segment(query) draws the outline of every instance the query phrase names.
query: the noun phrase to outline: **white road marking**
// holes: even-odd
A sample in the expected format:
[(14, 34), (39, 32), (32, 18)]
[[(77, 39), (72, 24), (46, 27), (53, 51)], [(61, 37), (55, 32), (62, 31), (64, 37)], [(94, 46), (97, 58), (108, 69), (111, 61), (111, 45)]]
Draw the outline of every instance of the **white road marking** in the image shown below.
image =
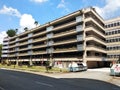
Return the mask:
[(6, 90), (4, 88), (0, 87), (0, 90)]
[(53, 87), (53, 85), (41, 82), (36, 81), (35, 83), (46, 86)]

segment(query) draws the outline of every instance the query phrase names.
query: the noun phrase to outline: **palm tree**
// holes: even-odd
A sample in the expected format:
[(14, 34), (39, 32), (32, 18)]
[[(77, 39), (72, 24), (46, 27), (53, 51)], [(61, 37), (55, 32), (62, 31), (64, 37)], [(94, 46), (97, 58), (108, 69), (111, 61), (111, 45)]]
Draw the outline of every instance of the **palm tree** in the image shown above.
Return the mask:
[(33, 23), (37, 26), (38, 25), (38, 21), (36, 21)]
[(26, 31), (28, 31), (28, 28), (26, 27), (23, 29)]
[(15, 29), (16, 35), (18, 31), (18, 30), (19, 29)]

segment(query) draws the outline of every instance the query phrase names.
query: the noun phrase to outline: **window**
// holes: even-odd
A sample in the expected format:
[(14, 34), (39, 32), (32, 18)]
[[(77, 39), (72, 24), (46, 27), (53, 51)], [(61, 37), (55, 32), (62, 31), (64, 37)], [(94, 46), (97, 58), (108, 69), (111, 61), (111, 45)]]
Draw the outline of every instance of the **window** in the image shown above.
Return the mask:
[(83, 35), (77, 35), (77, 41), (82, 41), (83, 39)]
[(76, 30), (77, 32), (82, 31), (82, 25), (78, 25), (77, 27), (76, 25)]
[(31, 55), (32, 55), (32, 51), (28, 51), (28, 54)]
[(116, 23), (114, 23), (114, 26), (116, 26)]
[(32, 47), (32, 45), (28, 45), (28, 48), (31, 49)]
[(82, 20), (82, 16), (77, 16), (76, 18), (76, 22), (81, 22)]
[(116, 35), (118, 32), (118, 30), (116, 30), (115, 33)]
[(120, 30), (118, 30), (118, 33), (120, 33)]
[(32, 39), (30, 39), (29, 38), (28, 43), (32, 43)]
[(52, 38), (53, 37), (53, 33), (49, 33), (45, 36), (47, 36), (47, 38)]
[(53, 26), (48, 26), (50, 27), (47, 27), (46, 31), (51, 31), (53, 28)]
[(28, 37), (32, 37), (32, 35), (34, 34), (30, 33), (29, 32)]

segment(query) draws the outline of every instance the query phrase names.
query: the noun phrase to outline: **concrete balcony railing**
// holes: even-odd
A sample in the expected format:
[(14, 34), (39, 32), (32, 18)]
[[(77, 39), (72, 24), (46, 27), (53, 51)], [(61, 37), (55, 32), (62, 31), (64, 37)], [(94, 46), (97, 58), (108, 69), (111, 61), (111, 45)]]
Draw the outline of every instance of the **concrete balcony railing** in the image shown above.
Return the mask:
[(9, 41), (9, 44), (12, 44), (16, 42), (16, 40), (12, 41)]
[(59, 48), (54, 50), (54, 53), (67, 52), (73, 52), (78, 51), (77, 48), (78, 47), (72, 47), (70, 48), (65, 48), (59, 49)]
[(56, 42), (53, 44), (54, 46), (59, 45), (67, 44), (77, 42), (77, 39), (72, 39), (68, 40), (65, 40), (57, 42)]
[(120, 42), (109, 42), (111, 43), (107, 43), (105, 44), (109, 46), (112, 45), (120, 45)]
[(15, 57), (15, 54), (12, 54), (7, 57)]
[(87, 22), (91, 21), (101, 28), (103, 30), (105, 29), (96, 21), (91, 17), (89, 17), (85, 19), (85, 22)]
[(120, 26), (114, 26), (116, 27), (105, 28), (108, 30), (112, 30), (120, 28)]
[(33, 46), (32, 49), (41, 48), (48, 46), (46, 45), (41, 45), (37, 46)]
[(88, 9), (83, 12), (86, 13), (92, 12), (95, 16), (101, 20), (101, 22), (105, 23), (104, 22), (104, 21), (95, 11)]
[(17, 51), (23, 51), (28, 50), (28, 47), (20, 49)]
[(8, 54), (3, 54), (0, 56), (4, 57), (8, 57)]
[(33, 51), (33, 54), (32, 55), (44, 54), (46, 54), (46, 51)]
[(106, 50), (100, 47), (99, 47), (92, 45), (88, 45), (87, 47), (86, 45), (86, 50), (89, 51), (95, 51), (103, 53), (106, 53)]
[(71, 35), (77, 33), (75, 29), (72, 29), (72, 30), (60, 33), (56, 34), (54, 34), (53, 38), (57, 38), (63, 36)]
[(28, 53), (19, 53), (18, 56), (28, 56)]
[(102, 37), (106, 38), (104, 37), (107, 37), (101, 32), (92, 26), (89, 26), (85, 28), (85, 31), (92, 31), (96, 33)]
[(73, 26), (77, 24), (78, 23), (74, 20), (75, 21), (72, 21), (68, 23), (61, 25), (57, 27), (53, 28), (53, 32), (54, 31), (66, 28), (66, 27)]
[(44, 31), (39, 33), (33, 34), (32, 38), (33, 37), (34, 37), (46, 34), (46, 30)]
[(39, 42), (43, 41), (47, 39), (47, 37), (42, 37), (44, 38), (33, 39), (33, 43), (38, 42)]
[(107, 53), (110, 54), (116, 54), (120, 53), (120, 50), (107, 50)]
[(87, 56), (86, 59), (88, 61), (107, 61), (107, 58), (105, 57), (100, 56), (102, 57), (99, 56)]
[(2, 53), (8, 53), (8, 50), (2, 50)]
[(17, 46), (27, 45), (28, 44), (27, 40), (26, 42), (21, 43)]
[(2, 49), (8, 49), (10, 47), (8, 46), (3, 46)]
[(108, 61), (117, 61), (118, 59), (119, 58), (110, 57), (112, 58), (107, 58)]
[(90, 35), (86, 37), (86, 41), (94, 40), (95, 41), (101, 44), (106, 45), (105, 41), (95, 36), (91, 35)]
[(110, 35), (106, 35), (106, 38), (118, 37), (120, 36), (120, 33), (116, 34)]
[(9, 43), (8, 42), (4, 42), (3, 45), (8, 45)]
[(17, 52), (15, 50), (9, 50), (9, 53)]
[(29, 37), (27, 36), (23, 38), (19, 38), (18, 42), (19, 41), (27, 40)]

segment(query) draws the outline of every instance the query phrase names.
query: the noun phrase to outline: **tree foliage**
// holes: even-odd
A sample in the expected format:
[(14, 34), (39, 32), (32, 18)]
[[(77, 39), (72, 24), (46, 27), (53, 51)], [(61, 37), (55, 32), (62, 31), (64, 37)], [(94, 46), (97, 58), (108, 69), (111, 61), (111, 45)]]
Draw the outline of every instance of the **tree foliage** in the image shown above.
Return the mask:
[(9, 37), (12, 37), (16, 35), (16, 31), (14, 29), (10, 29), (6, 32)]
[(38, 25), (38, 21), (36, 21), (33, 23), (37, 26)]
[(23, 29), (26, 31), (28, 31), (28, 28), (26, 27)]
[(2, 44), (0, 44), (0, 56), (1, 58), (2, 50)]

